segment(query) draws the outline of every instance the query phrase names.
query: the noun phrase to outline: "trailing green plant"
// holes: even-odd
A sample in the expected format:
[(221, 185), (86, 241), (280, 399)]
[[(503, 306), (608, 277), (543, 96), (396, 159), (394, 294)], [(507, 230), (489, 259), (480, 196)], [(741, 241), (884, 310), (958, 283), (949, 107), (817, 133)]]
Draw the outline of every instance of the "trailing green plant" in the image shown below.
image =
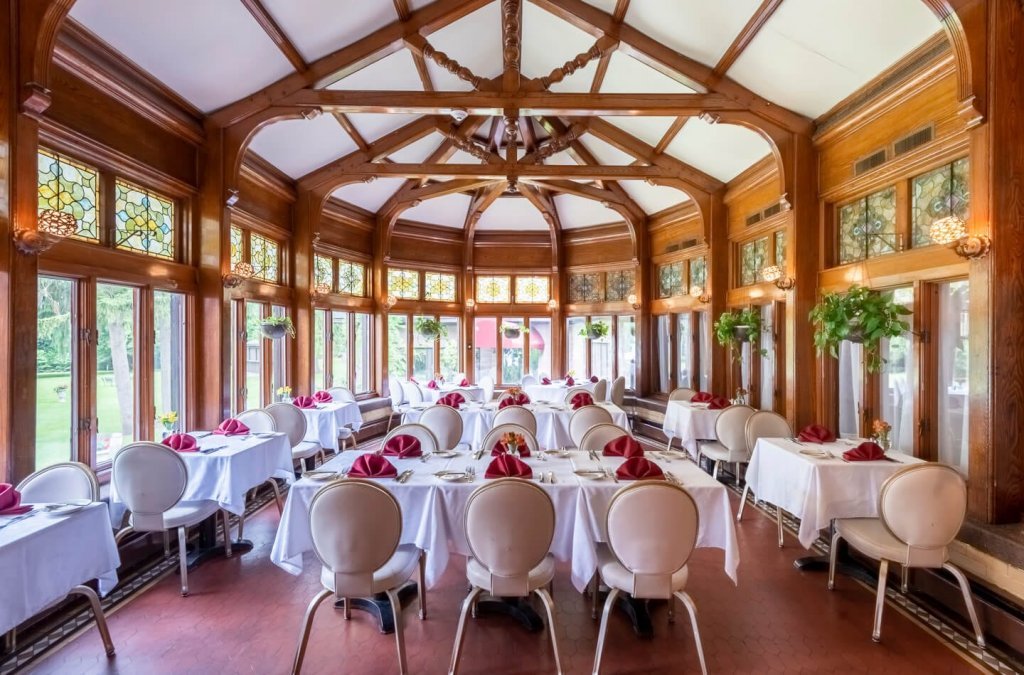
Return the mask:
[[(292, 338), (296, 338), (295, 328), (291, 318), (286, 316), (282, 317), (269, 316), (260, 321), (261, 328), (271, 329), (271, 333), (276, 328), (283, 328), (285, 334)], [(265, 331), (269, 338), (272, 336)]]
[(432, 340), (437, 341), (448, 335), (447, 328), (440, 320), (427, 317), (417, 317), (415, 324), (415, 328), (422, 337)]
[(880, 353), (881, 340), (900, 336), (910, 330), (909, 323), (901, 318), (910, 314), (910, 310), (894, 301), (894, 293), (877, 291), (854, 284), (845, 293), (827, 292), (810, 312), (809, 319), (815, 327), (814, 342), (819, 353), (827, 352), (837, 359), (839, 344), (844, 340), (863, 343), (868, 372), (877, 373), (885, 362)]
[[(716, 340), (720, 345), (729, 347), (730, 353), (734, 359), (740, 359), (740, 352), (736, 347), (745, 342), (750, 342), (752, 349), (756, 349), (762, 330), (760, 312), (753, 308), (739, 310), (731, 310), (722, 313), (715, 322), (713, 327)], [(763, 356), (767, 356), (767, 351), (759, 348), (758, 352)]]
[(595, 322), (589, 322), (579, 331), (579, 335), (593, 340), (605, 337), (609, 334), (610, 330), (608, 324), (600, 321)]

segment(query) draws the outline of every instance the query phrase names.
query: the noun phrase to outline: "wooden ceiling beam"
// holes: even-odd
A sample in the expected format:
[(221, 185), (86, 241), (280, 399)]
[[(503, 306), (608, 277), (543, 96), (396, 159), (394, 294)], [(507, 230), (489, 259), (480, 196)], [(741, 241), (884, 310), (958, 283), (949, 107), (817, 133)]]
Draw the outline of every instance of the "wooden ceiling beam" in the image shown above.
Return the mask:
[(781, 5), (783, 0), (762, 0), (761, 4), (731, 44), (714, 68), (707, 85), (712, 88), (721, 80), (747, 47), (753, 40), (767, 22)]
[(407, 0), (392, 0), (399, 20), (404, 21), (408, 21), (411, 15), (410, 9)]
[(344, 113), (334, 113), (333, 117), (335, 118), (346, 133), (360, 149), (365, 152), (369, 151), (370, 147), (367, 142)]
[(405, 43), (413, 54), (425, 59), (429, 59), (433, 61), (440, 67), (460, 79), (470, 84), (476, 90), (482, 89), (489, 81), (473, 73), (471, 69), (465, 66), (447, 54), (438, 50), (424, 37), (418, 34), (412, 34), (405, 39)]
[(497, 181), (493, 179), (482, 179), (471, 178), (438, 182), (415, 188), (406, 193), (404, 201), (413, 202), (442, 197), (453, 194), (462, 193), (486, 187), (492, 186), (497, 183), (504, 185), (504, 181)]
[(260, 0), (241, 0), (242, 4), (247, 9), (271, 40), (288, 60), (299, 75), (304, 73), (310, 68), (291, 40), (264, 6)]
[(344, 175), (349, 176), (405, 177), (412, 178), (451, 177), (488, 179), (519, 178), (555, 179), (564, 178), (591, 180), (643, 180), (649, 178), (681, 178), (672, 174), (661, 167), (651, 166), (559, 166), (505, 163), (459, 164), (442, 164), (428, 165), (416, 163), (364, 163), (345, 168)]
[(680, 116), (675, 119), (654, 148), (654, 154), (662, 154), (675, 138), (681, 130), (689, 118), (685, 116)]
[[(595, 94), (600, 91), (610, 63), (611, 56), (614, 50), (610, 50), (606, 53), (603, 53), (600, 60), (591, 85), (590, 92)], [(630, 0), (617, 0), (613, 13), (613, 18), (617, 23), (621, 24), (624, 20), (630, 4)], [(619, 46), (616, 40), (616, 49)]]

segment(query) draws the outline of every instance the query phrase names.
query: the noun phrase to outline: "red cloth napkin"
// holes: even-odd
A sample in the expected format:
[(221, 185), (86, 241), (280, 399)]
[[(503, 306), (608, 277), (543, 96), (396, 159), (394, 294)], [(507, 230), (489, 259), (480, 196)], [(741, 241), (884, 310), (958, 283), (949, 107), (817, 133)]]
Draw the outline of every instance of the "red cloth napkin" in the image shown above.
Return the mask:
[(843, 453), (843, 457), (849, 461), (870, 461), (883, 459), (885, 455), (883, 449), (877, 444), (871, 441), (866, 441), (854, 448)]
[(835, 435), (831, 430), (821, 425), (814, 424), (806, 426), (799, 434), (798, 437), (801, 441), (817, 443), (833, 442), (837, 439)]
[(699, 403), (710, 402), (715, 396), (709, 392), (699, 391), (691, 398), (691, 402), (695, 403)]
[(637, 457), (643, 457), (644, 451), (640, 443), (630, 436), (624, 435), (610, 441), (604, 446), (602, 453), (605, 456), (620, 456), (628, 458)]
[(429, 389), (435, 390), (439, 388), (435, 380), (432, 380), (425, 386)]
[(316, 401), (313, 397), (307, 396), (298, 396), (293, 399), (292, 404), (301, 409), (311, 409), (316, 408)]
[(646, 458), (637, 456), (628, 459), (622, 463), (616, 472), (617, 478), (628, 480), (653, 479), (660, 479), (664, 478), (663, 473), (659, 466), (655, 464)]
[(217, 429), (212, 432), (213, 434), (230, 436), (235, 435), (242, 435), (247, 434), (251, 431), (247, 426), (236, 419), (230, 418), (225, 420), (219, 425)]
[(187, 434), (179, 434), (175, 433), (161, 440), (163, 444), (179, 452), (194, 452), (198, 450), (198, 445), (195, 438)]
[(596, 383), (600, 380), (599, 379), (596, 375), (592, 375), (590, 378), (590, 382), (592, 383)]
[(29, 512), (32, 507), (29, 505), (21, 506), (21, 494), (10, 483), (0, 483), (0, 515), (10, 516), (13, 515), (18, 515)]
[(439, 398), (437, 402), (439, 404), (449, 406), (457, 410), (465, 401), (464, 397), (459, 392), (453, 392)]
[(570, 402), (574, 410), (578, 409), (581, 407), (594, 404), (594, 400), (590, 394), (586, 392), (579, 392), (573, 396)]
[(397, 469), (384, 457), (375, 453), (370, 453), (362, 455), (355, 460), (348, 474), (349, 477), (373, 478), (385, 478), (397, 476)]
[(543, 377), (542, 379), (541, 377), (541, 384), (544, 385), (549, 385), (551, 384), (551, 380), (547, 377)]
[[(509, 451), (506, 445), (503, 441), (498, 441), (492, 449), (491, 456), (498, 456), (509, 453)], [(524, 443), (518, 447), (519, 455), (522, 457), (530, 457), (531, 453), (529, 447)]]
[(565, 380), (566, 387), (567, 386), (574, 386), (575, 384), (575, 380), (571, 377), (567, 376)]
[(486, 469), (485, 476), (488, 479), (506, 477), (533, 478), (531, 467), (523, 462), (518, 458), (512, 455), (506, 453), (502, 453), (493, 460)]
[(402, 458), (418, 457), (422, 456), (422, 452), (420, 441), (413, 436), (406, 434), (400, 434), (390, 438), (384, 445), (380, 453), (387, 456), (395, 456)]
[(469, 379), (463, 378), (459, 384), (460, 387), (467, 387), (471, 385), (468, 380)]
[(718, 410), (726, 408), (730, 406), (731, 402), (726, 398), (722, 396), (714, 396), (708, 404), (707, 409), (712, 410)]
[(324, 390), (316, 392), (312, 397), (315, 402), (320, 403), (328, 403), (333, 401), (332, 395), (328, 392)]
[(504, 398), (499, 402), (499, 409), (512, 405), (525, 405), (530, 403), (530, 398), (523, 393), (518, 393), (520, 394), (511, 395)]

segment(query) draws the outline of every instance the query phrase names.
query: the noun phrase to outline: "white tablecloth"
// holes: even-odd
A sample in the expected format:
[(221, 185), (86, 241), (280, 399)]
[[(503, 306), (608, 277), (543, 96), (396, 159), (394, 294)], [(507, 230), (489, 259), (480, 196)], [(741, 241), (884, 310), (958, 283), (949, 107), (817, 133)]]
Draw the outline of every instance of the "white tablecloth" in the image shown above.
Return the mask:
[(704, 439), (713, 440), (717, 439), (715, 425), (722, 410), (708, 410), (705, 405), (695, 405), (688, 402), (678, 401), (668, 401), (663, 426), (663, 431), (670, 439), (677, 438), (692, 457), (696, 457), (698, 439)]
[[(530, 400), (536, 402), (548, 402), (563, 403), (565, 395), (569, 388), (563, 381), (553, 381), (552, 384), (546, 384), (528, 385), (523, 388)], [(575, 387), (584, 387), (588, 391), (593, 393), (596, 384), (587, 380), (576, 382)]]
[[(381, 481), (394, 495), (402, 508), (403, 522), (402, 543), (411, 543), (426, 551), (426, 579), (428, 587), (434, 586), (444, 573), (451, 555), (470, 555), (463, 527), (466, 504), (471, 493), (484, 483), (483, 475), (491, 459), (488, 453), (475, 462), (467, 452), (453, 459), (389, 459), (400, 473), (410, 468), (416, 472), (407, 483), (401, 484), (390, 478)], [(556, 525), (551, 551), (560, 561), (571, 561), (573, 585), (583, 591), (596, 569), (596, 543), (605, 540), (604, 523), (607, 507), (614, 493), (629, 482), (614, 483), (610, 478), (594, 481), (574, 476), (570, 459), (532, 457), (525, 460), (536, 472), (555, 471), (557, 483), (541, 485), (552, 497), (556, 511)], [(679, 478), (694, 497), (700, 512), (699, 546), (725, 549), (725, 572), (735, 583), (739, 559), (733, 516), (726, 488), (700, 470), (691, 462), (678, 458), (672, 461), (654, 460)], [(324, 484), (304, 478), (296, 482), (290, 491), (271, 554), (271, 561), (292, 574), (299, 575), (303, 568), (303, 554), (312, 551), (308, 509), (313, 496)], [(476, 466), (477, 480), (466, 483), (451, 483), (435, 478), (434, 473), (445, 468), (462, 470), (468, 465)], [(324, 469), (339, 470), (350, 465), (360, 453), (347, 452), (325, 463)], [(594, 465), (582, 452), (571, 452), (577, 468)], [(602, 464), (614, 470), (623, 460), (619, 458), (602, 458)]]
[(437, 401), (440, 397), (456, 389), (460, 389), (468, 393), (470, 400), (482, 402), (483, 396), (483, 388), (476, 385), (470, 385), (463, 388), (453, 384), (443, 384), (437, 389), (431, 389), (423, 385), (419, 385), (424, 401), (433, 403)]
[[(905, 454), (889, 453), (890, 460), (848, 462), (841, 459), (841, 454), (857, 444), (843, 441), (822, 444), (794, 442), (788, 439), (762, 439), (756, 443), (746, 474), (746, 480), (756, 498), (779, 507), (800, 519), (799, 542), (808, 549), (819, 536), (819, 531), (828, 527), (833, 518), (874, 517), (878, 515), (878, 497), (882, 483), (894, 473), (907, 465), (923, 461)], [(826, 450), (834, 456), (828, 459), (815, 458), (800, 451)]]
[(45, 515), (35, 510), (27, 517), (11, 522), (16, 517), (0, 515), (0, 589), (0, 635), (36, 614), (66, 597), (71, 588), (97, 578), (101, 595), (105, 595), (118, 583), (117, 571), (120, 561), (105, 503), (95, 503), (78, 512), (62, 516)]
[[(540, 404), (530, 404), (524, 407), (532, 410), (537, 420), (537, 441), (543, 449), (556, 449), (573, 445), (569, 432), (569, 421), (574, 411), (569, 407)], [(475, 449), (479, 448), (485, 436), (493, 427), (494, 416), (497, 411), (497, 403), (493, 402), (483, 406), (475, 405), (465, 406), (459, 411), (463, 421), (463, 434), (460, 441)], [(611, 413), (613, 423), (624, 429), (628, 429), (628, 416), (622, 409), (610, 403), (601, 404)], [(407, 412), (404, 418), (404, 422), (417, 422), (426, 406), (419, 406)]]
[(361, 428), (363, 421), (357, 402), (351, 401), (334, 401), (326, 404), (319, 404), (316, 408), (308, 409), (301, 409), (307, 420), (307, 432), (303, 440), (316, 442), (326, 449), (339, 450), (338, 438), (340, 429), (349, 425), (353, 431), (357, 431)]

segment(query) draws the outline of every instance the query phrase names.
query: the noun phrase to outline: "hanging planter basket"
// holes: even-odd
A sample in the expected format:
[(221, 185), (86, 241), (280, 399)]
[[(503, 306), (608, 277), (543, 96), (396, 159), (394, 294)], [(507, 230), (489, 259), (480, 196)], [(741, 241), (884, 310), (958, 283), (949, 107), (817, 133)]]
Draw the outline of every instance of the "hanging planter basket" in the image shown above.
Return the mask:
[(865, 336), (863, 327), (857, 322), (851, 322), (849, 326), (849, 331), (845, 339), (850, 342), (859, 344), (864, 342)]
[(517, 327), (506, 327), (502, 329), (503, 335), (506, 339), (511, 340), (515, 340), (520, 338), (522, 334), (522, 329)]
[(588, 323), (585, 327), (580, 330), (579, 335), (591, 340), (596, 340), (606, 337), (609, 333), (609, 328), (606, 323), (598, 322)]
[(737, 325), (732, 328), (734, 338), (739, 342), (750, 342), (752, 331), (752, 326), (748, 325)]
[(417, 333), (426, 340), (437, 341), (447, 335), (447, 329), (439, 320), (424, 318), (417, 319), (416, 326)]
[(271, 325), (263, 324), (261, 327), (261, 332), (266, 338), (273, 339), (279, 339), (284, 337), (287, 332), (285, 326), (279, 325)]
[(287, 336), (295, 337), (295, 331), (294, 326), (289, 317), (278, 318), (274, 317), (261, 322), (260, 326), (262, 335), (266, 338), (276, 340)]

